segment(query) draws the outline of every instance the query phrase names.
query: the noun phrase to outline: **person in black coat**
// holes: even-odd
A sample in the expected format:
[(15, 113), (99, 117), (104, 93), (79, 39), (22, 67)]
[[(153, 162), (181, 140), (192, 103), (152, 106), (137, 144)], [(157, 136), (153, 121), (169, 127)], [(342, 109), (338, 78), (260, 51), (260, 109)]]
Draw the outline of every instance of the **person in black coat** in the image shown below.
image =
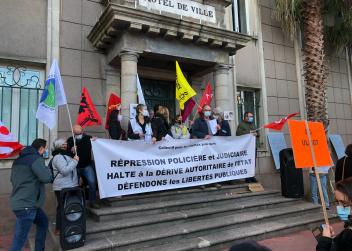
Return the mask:
[[(100, 208), (100, 206), (97, 202), (97, 198), (96, 194), (97, 190), (97, 182), (94, 164), (92, 160), (92, 149), (91, 140), (96, 138), (86, 134), (85, 135), (83, 128), (79, 125), (74, 125), (73, 128), (74, 138), (72, 137), (68, 138), (67, 143), (68, 150), (72, 151), (71, 157), (77, 155), (79, 158), (79, 160), (76, 168), (80, 177), (83, 177), (87, 182), (89, 186), (89, 195), (90, 207), (95, 208)], [(74, 141), (75, 139), (76, 147), (78, 149), (74, 149)]]
[(219, 107), (213, 109), (213, 118), (217, 120), (218, 125), (219, 125), (217, 133), (216, 132), (215, 136), (231, 136), (231, 129), (229, 124), (227, 120), (224, 120), (222, 109)]
[(109, 130), (108, 128), (109, 134), (111, 139), (119, 140), (121, 139), (122, 131), (121, 125), (120, 122), (122, 119), (122, 115), (119, 114), (119, 110), (117, 107), (116, 109), (111, 111), (108, 122)]
[[(210, 105), (204, 105), (201, 112), (199, 113), (199, 117), (195, 120), (192, 126), (192, 138), (205, 139), (209, 139), (213, 135), (209, 126), (209, 121), (213, 119), (212, 114), (212, 110)], [(221, 127), (218, 125), (217, 130)]]
[(345, 156), (337, 161), (335, 173), (335, 183), (347, 178), (352, 177), (352, 144), (350, 144), (346, 147), (345, 152), (346, 156)]
[(340, 181), (336, 185), (335, 196), (337, 204), (337, 214), (341, 220), (345, 223), (344, 230), (335, 237), (334, 229), (329, 225), (325, 225), (323, 231), (322, 235), (319, 239), (316, 249), (318, 251), (352, 251), (352, 218), (351, 214), (352, 200), (352, 178), (348, 178)]
[(170, 128), (171, 130), (170, 123), (169, 112), (168, 108), (167, 108), (163, 106), (159, 106), (158, 111), (156, 112), (154, 117), (152, 121), (152, 125), (153, 135), (156, 141), (159, 141), (163, 139), (167, 134), (171, 135), (171, 133)]

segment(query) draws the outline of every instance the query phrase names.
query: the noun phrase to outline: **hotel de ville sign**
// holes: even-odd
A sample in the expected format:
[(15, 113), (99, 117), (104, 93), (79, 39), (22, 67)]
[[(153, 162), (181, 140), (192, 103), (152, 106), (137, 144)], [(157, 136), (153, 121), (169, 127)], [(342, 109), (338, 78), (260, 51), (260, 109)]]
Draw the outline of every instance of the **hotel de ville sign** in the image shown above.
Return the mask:
[(204, 5), (200, 3), (194, 1), (184, 0), (139, 0), (139, 5), (151, 10), (162, 11), (179, 15), (189, 17), (203, 21), (214, 23), (216, 23), (216, 19), (215, 8), (209, 5)]

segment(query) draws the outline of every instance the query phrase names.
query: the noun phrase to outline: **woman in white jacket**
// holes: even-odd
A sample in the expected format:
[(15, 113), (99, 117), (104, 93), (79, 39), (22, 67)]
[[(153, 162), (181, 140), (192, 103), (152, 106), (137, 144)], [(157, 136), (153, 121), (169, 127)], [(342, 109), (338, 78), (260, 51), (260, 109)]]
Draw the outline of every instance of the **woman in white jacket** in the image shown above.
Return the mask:
[(60, 216), (61, 211), (60, 204), (60, 191), (65, 188), (70, 188), (78, 186), (78, 179), (76, 167), (78, 163), (79, 157), (74, 155), (74, 158), (70, 157), (70, 152), (68, 152), (66, 140), (62, 139), (58, 139), (54, 141), (53, 148), (53, 153), (52, 151), (53, 158), (51, 162), (53, 173), (53, 189), (55, 193), (57, 201), (56, 223), (56, 227), (55, 234), (59, 233), (61, 225)]

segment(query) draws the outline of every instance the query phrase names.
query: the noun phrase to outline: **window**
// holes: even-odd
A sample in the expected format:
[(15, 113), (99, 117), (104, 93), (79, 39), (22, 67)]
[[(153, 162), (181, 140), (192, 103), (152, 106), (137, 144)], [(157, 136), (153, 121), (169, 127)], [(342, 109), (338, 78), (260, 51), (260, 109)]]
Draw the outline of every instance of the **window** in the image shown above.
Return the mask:
[(232, 8), (233, 14), (233, 23), (234, 31), (246, 34), (248, 34), (248, 28), (247, 11), (246, 0), (233, 0)]
[(19, 142), (25, 146), (30, 145), (35, 138), (43, 136), (43, 126), (39, 124), (36, 118), (36, 113), (39, 101), (44, 84), (44, 71), (38, 68), (22, 66), (0, 64), (0, 120), (9, 128), (13, 134), (17, 135)]
[[(255, 89), (245, 88), (238, 87), (236, 95), (236, 99), (238, 112), (238, 120), (239, 122), (243, 120), (244, 114), (246, 112), (252, 112), (254, 116), (254, 124), (256, 128), (260, 127), (261, 126), (260, 115), (260, 107), (261, 109), (260, 100), (260, 91)], [(264, 144), (262, 138), (263, 135), (259, 132), (260, 136), (261, 139), (256, 141), (257, 148), (261, 148)]]

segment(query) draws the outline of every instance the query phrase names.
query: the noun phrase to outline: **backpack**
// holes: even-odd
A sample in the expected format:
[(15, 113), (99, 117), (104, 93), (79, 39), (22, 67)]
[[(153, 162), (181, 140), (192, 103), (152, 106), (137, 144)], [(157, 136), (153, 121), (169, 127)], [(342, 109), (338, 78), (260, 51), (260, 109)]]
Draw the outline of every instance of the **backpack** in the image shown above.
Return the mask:
[[(52, 178), (51, 183), (53, 183), (56, 178), (60, 173), (60, 171), (59, 170), (55, 170), (57, 171), (56, 175), (54, 175), (54, 171), (52, 163), (54, 158), (54, 157), (49, 161), (48, 166), (48, 167), (51, 173)], [(66, 159), (65, 155), (62, 155), (67, 163), (68, 163), (67, 159)]]

